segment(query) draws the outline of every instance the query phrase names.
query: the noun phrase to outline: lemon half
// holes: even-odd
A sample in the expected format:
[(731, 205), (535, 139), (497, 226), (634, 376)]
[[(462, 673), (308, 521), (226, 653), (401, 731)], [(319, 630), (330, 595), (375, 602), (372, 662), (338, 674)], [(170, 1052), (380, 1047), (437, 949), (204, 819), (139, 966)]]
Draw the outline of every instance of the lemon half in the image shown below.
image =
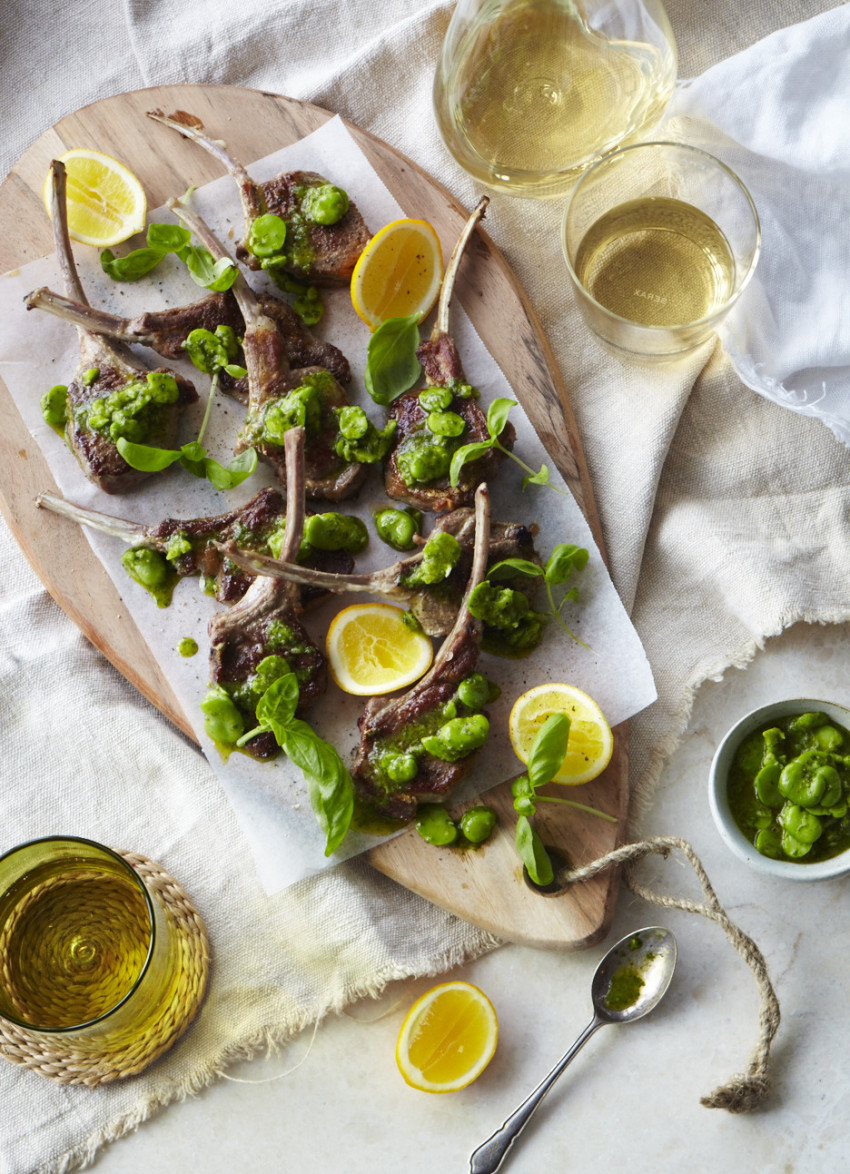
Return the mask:
[(413, 1004), (401, 1027), (396, 1048), (396, 1061), (404, 1080), (413, 1088), (433, 1093), (447, 1093), (464, 1088), (479, 1076), (493, 1057), (498, 1039), (498, 1019), (491, 1002), (480, 989), (469, 983), (456, 981), (435, 986)]
[[(140, 181), (124, 164), (108, 155), (85, 148), (71, 149), (58, 158), (66, 167), (67, 189), (66, 198), (69, 234), (77, 242), (106, 248), (119, 243), (145, 228), (146, 197)], [(45, 180), (43, 196), (46, 207), (50, 215), (52, 179), (49, 171)]]
[(403, 622), (404, 610), (386, 603), (354, 604), (338, 613), (330, 625), (326, 642), (326, 652), (332, 677), (337, 685), (348, 693), (364, 696), (380, 695), (402, 688), (418, 680), (429, 668), (433, 659), (433, 644), (428, 636)]
[(369, 242), (355, 265), (351, 280), (351, 297), (355, 311), (373, 332), (387, 319), (418, 314), (423, 317), (430, 311), (438, 296), (443, 275), (442, 247), (434, 228), (424, 220), (402, 219), (386, 225)]
[(600, 775), (610, 761), (613, 749), (613, 733), (597, 703), (585, 693), (570, 684), (556, 683), (536, 686), (520, 696), (513, 706), (509, 720), (509, 735), (514, 751), (523, 763), (527, 763), (534, 738), (548, 717), (554, 714), (564, 714), (570, 718), (571, 723), (566, 755), (552, 781), (568, 785), (575, 785), (591, 781)]

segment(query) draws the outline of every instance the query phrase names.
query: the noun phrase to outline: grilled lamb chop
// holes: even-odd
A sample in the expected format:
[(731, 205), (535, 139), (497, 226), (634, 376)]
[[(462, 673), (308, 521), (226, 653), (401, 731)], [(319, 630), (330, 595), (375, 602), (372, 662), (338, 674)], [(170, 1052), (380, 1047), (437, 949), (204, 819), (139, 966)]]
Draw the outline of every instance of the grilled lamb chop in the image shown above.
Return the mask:
[[(248, 413), (234, 450), (238, 453), (252, 446), (280, 480), (285, 481), (286, 471), (283, 444), (269, 439), (267, 428), (270, 414), (281, 415), (275, 434), (281, 437), (291, 418), (301, 412), (299, 423), (306, 425), (307, 437), (305, 450), (306, 492), (309, 498), (337, 501), (350, 497), (358, 491), (369, 470), (365, 464), (346, 461), (337, 454), (335, 445), (339, 432), (335, 410), (349, 405), (344, 390), (326, 368), (310, 367), (291, 372), (283, 338), (276, 322), (264, 313), (261, 303), (240, 271), (232, 288), (244, 321), (243, 351), (248, 383)], [(178, 201), (169, 201), (169, 207), (202, 241), (216, 259), (227, 256), (224, 248), (200, 217)], [(319, 405), (312, 420), (308, 407), (291, 404), (290, 394), (311, 386), (316, 389)]]
[[(214, 332), (218, 325), (228, 325), (240, 338), (244, 330), (244, 324), (236, 301), (231, 293), (213, 293), (199, 302), (183, 307), (143, 313), (129, 320), (76, 302), (43, 286), (30, 293), (25, 300), (27, 309), (41, 309), (81, 327), (125, 342), (146, 345), (167, 359), (184, 358), (184, 342), (191, 331), (200, 328)], [(337, 347), (314, 336), (287, 303), (278, 298), (266, 295), (259, 298), (262, 312), (277, 324), (283, 339), (288, 359), (293, 368), (319, 366), (329, 369), (340, 384), (347, 385), (351, 380), (349, 362)], [(241, 403), (248, 403), (248, 377), (236, 379), (223, 369), (219, 373), (218, 387)]]
[[(442, 283), (436, 319), (430, 338), (420, 345), (416, 353), (426, 374), (426, 389), (402, 393), (392, 404), (388, 417), (396, 422), (395, 444), (385, 464), (385, 486), (387, 495), (421, 509), (439, 513), (472, 503), (476, 485), (492, 479), (505, 455), (492, 448), (481, 457), (463, 467), (457, 487), (451, 487), (447, 473), (424, 482), (411, 478), (406, 482), (401, 472), (406, 460), (418, 445), (427, 444), (447, 463), (453, 448), (440, 444), (443, 438), (432, 433), (427, 425), (432, 410), (421, 403), (423, 394), (443, 389), (446, 393), (446, 408), (463, 420), (464, 428), (460, 436), (454, 439), (454, 447), (488, 440), (486, 417), (466, 380), (456, 345), (448, 333), (449, 307), (456, 275), (466, 246), (477, 223), (484, 216), (489, 199), (483, 196), (466, 224), (456, 245)], [(515, 431), (509, 422), (500, 436), (500, 443), (509, 449), (514, 445)]]
[[(409, 582), (411, 575), (424, 559), (421, 551), (370, 574), (330, 574), (306, 565), (292, 565), (240, 547), (238, 541), (222, 544), (221, 553), (249, 574), (265, 574), (299, 583), (304, 588), (322, 589), (331, 593), (369, 593), (378, 595), (407, 605), (427, 635), (434, 637), (446, 636), (454, 624), (471, 570), (475, 532), (474, 511), (466, 506), (436, 518), (430, 537), (440, 533), (450, 533), (460, 545), (460, 557), (446, 578), (435, 584), (418, 584)], [(541, 563), (533, 544), (539, 528), (534, 524), (492, 522), (490, 528), (488, 567), (506, 558), (518, 558)], [(526, 581), (508, 585), (528, 588)]]
[[(350, 280), (354, 265), (372, 236), (353, 202), (335, 223), (328, 225), (314, 222), (305, 215), (305, 197), (311, 190), (328, 185), (329, 181), (316, 173), (299, 171), (283, 173), (265, 183), (255, 183), (241, 164), (230, 155), (223, 143), (208, 136), (200, 119), (183, 111), (177, 111), (168, 116), (157, 110), (148, 112), (148, 117), (173, 129), (196, 142), (222, 163), (238, 185), (245, 222), (245, 240), (237, 249), (237, 256), (252, 269), (266, 268), (273, 274), (278, 267), (299, 281), (321, 286), (346, 286)], [(280, 217), (286, 222), (287, 231), (283, 254), (266, 259), (266, 264), (249, 250), (247, 243), (253, 222), (269, 212)]]
[[(270, 656), (282, 657), (298, 678), (300, 691), (297, 713), (301, 717), (325, 690), (327, 678), (326, 658), (300, 623), (301, 602), (299, 585), (270, 577), (256, 577), (242, 598), (229, 609), (214, 616), (208, 629), (211, 642), (210, 673), (212, 682), (225, 688), (238, 708), (253, 711), (256, 705), (251, 700), (251, 685), (260, 664)], [(304, 430), (297, 426), (286, 433), (285, 444), (287, 488), (287, 516), (281, 559), (295, 562), (301, 542), (304, 518)], [(273, 757), (279, 749), (273, 733), (260, 733), (246, 743), (245, 749), (257, 758)]]
[[(193, 384), (162, 367), (152, 371), (141, 366), (129, 352), (108, 342), (99, 334), (79, 325), (80, 361), (75, 377), (67, 387), (67, 417), (65, 437), (86, 476), (106, 493), (119, 494), (133, 489), (150, 474), (133, 469), (119, 453), (116, 442), (123, 429), (112, 413), (121, 397), (125, 415), (134, 406), (139, 410), (129, 426), (143, 431), (143, 442), (159, 447), (175, 448), (180, 410), (198, 399)], [(68, 295), (83, 305), (88, 305), (77, 271), (68, 234), (65, 166), (59, 161), (52, 161), (51, 213), (56, 251)], [(138, 431), (127, 439), (140, 439)]]
[[(143, 548), (159, 551), (180, 578), (200, 575), (218, 602), (230, 603), (243, 597), (254, 577), (226, 556), (220, 544), (238, 541), (253, 552), (261, 552), (268, 558), (269, 539), (282, 533), (286, 510), (284, 498), (275, 488), (265, 488), (241, 508), (220, 515), (188, 520), (166, 519), (155, 526), (146, 526), (83, 507), (50, 493), (43, 493), (36, 500), (36, 505), (118, 538), (132, 548)], [(327, 552), (313, 549), (303, 564), (317, 574), (349, 575), (355, 563), (351, 555), (343, 551)], [(301, 589), (301, 603), (305, 605), (326, 594), (328, 590), (320, 585), (307, 585)], [(272, 557), (268, 563), (276, 565)]]
[[(489, 539), (489, 499), (486, 485), (480, 485), (475, 494), (475, 542), (470, 579), (453, 627), (443, 643), (429, 672), (404, 695), (391, 699), (376, 697), (368, 701), (359, 721), (361, 737), (352, 772), (358, 795), (366, 805), (393, 819), (410, 820), (415, 814), (419, 801), (441, 801), (469, 771), (475, 756), (475, 749), (452, 761), (435, 755), (422, 747), (423, 740), (431, 740), (457, 710), (457, 693), (459, 684), (474, 672), (478, 659), (482, 625), (470, 613), (467, 605), (470, 594), (483, 578), (487, 563)], [(406, 782), (393, 781), (387, 774), (386, 756), (415, 758), (415, 775)], [(486, 717), (474, 715), (484, 724), (486, 734)]]

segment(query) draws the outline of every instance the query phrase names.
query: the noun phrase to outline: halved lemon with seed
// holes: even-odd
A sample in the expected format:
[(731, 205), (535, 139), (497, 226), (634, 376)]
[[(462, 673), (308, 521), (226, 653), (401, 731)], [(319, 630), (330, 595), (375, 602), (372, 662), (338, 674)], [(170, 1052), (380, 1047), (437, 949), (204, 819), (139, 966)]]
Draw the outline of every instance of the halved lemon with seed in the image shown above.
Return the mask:
[[(140, 181), (123, 163), (106, 154), (85, 148), (68, 150), (58, 158), (66, 167), (67, 183), (66, 197), (69, 234), (74, 241), (95, 246), (106, 247), (120, 243), (145, 228), (146, 196)], [(50, 215), (51, 175), (48, 171), (43, 192), (45, 205)]]
[(389, 318), (408, 317), (418, 313), (422, 318), (431, 310), (438, 296), (443, 275), (442, 247), (434, 228), (424, 220), (402, 219), (387, 224), (369, 242), (355, 265), (351, 280), (351, 296), (354, 309), (373, 331)]
[(413, 1088), (433, 1093), (453, 1092), (466, 1087), (480, 1075), (493, 1057), (498, 1039), (498, 1021), (493, 1005), (480, 989), (466, 982), (456, 981), (435, 986), (413, 1004), (401, 1027), (396, 1048), (396, 1061), (404, 1080)]
[(421, 630), (405, 621), (406, 611), (386, 603), (353, 604), (336, 615), (330, 626), (326, 641), (326, 652), (332, 678), (338, 686), (348, 693), (365, 696), (385, 694), (412, 684), (427, 671), (433, 661), (433, 644)]
[(564, 714), (569, 717), (571, 723), (566, 755), (552, 781), (568, 785), (575, 785), (591, 781), (600, 775), (610, 761), (613, 749), (613, 733), (598, 704), (585, 693), (570, 684), (555, 683), (536, 686), (519, 697), (512, 708), (509, 720), (509, 735), (514, 751), (523, 763), (527, 763), (534, 738), (546, 720), (553, 714)]

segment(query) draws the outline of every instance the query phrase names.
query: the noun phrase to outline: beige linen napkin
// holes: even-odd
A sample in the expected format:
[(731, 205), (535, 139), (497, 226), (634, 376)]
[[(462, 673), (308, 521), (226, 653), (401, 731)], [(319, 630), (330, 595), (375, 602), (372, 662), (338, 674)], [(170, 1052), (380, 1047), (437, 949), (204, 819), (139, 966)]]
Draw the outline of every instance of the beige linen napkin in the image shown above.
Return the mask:
[[(210, 996), (195, 1026), (177, 1049), (141, 1078), (94, 1092), (61, 1088), (6, 1065), (0, 1066), (0, 1168), (12, 1174), (70, 1169), (106, 1139), (118, 1136), (158, 1107), (210, 1080), (232, 1057), (292, 1034), (321, 1013), (398, 976), (436, 972), (493, 944), (484, 935), (411, 896), (356, 861), (269, 900), (254, 881), (234, 822), (202, 757), (115, 674), (50, 603), (4, 531), (0, 548), (0, 719), (7, 734), (0, 772), (4, 843), (61, 829), (144, 851), (173, 872), (189, 890), (209, 922), (215, 955)], [(554, 348), (575, 408), (600, 509), (614, 579), (646, 645), (658, 681), (659, 701), (631, 723), (635, 814), (648, 803), (664, 759), (676, 744), (698, 683), (750, 658), (767, 636), (800, 619), (823, 622), (846, 619), (848, 454), (821, 424), (777, 408), (742, 387), (720, 351), (709, 345), (678, 369), (649, 373), (606, 356), (583, 330), (565, 283), (557, 240), (560, 205), (494, 198), (487, 226), (522, 281)], [(14, 0), (4, 13), (0, 76), (7, 121), (0, 173), (57, 117), (97, 97), (138, 86), (186, 81), (249, 85), (315, 101), (380, 136), (424, 166), (470, 207), (477, 189), (442, 149), (430, 112), (431, 78), (452, 5), (436, 0), (250, 0), (191, 6), (183, 0), (126, 0), (123, 9), (102, 0), (71, 8), (50, 0), (32, 6)], [(774, 30), (833, 6), (828, 0), (773, 0), (741, 8), (736, 0), (667, 0), (687, 77)], [(34, 104), (31, 77), (46, 79)]]

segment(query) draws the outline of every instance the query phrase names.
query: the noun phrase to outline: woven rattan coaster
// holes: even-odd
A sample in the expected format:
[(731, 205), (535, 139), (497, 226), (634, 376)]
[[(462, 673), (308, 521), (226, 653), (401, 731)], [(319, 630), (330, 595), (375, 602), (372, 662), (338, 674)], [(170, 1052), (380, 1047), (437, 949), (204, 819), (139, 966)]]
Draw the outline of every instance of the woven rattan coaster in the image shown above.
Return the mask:
[(181, 886), (157, 864), (137, 853), (121, 852), (123, 856), (141, 876), (152, 896), (164, 909), (175, 944), (177, 971), (175, 988), (168, 992), (167, 1001), (155, 1009), (146, 1022), (128, 1038), (126, 1031), (117, 1030), (111, 1037), (108, 1030), (92, 1042), (82, 1044), (61, 1033), (42, 1033), (19, 1027), (5, 1020), (0, 1021), (0, 1056), (64, 1084), (81, 1084), (92, 1087), (139, 1073), (170, 1048), (191, 1023), (203, 999), (209, 971), (209, 942), (204, 922)]

